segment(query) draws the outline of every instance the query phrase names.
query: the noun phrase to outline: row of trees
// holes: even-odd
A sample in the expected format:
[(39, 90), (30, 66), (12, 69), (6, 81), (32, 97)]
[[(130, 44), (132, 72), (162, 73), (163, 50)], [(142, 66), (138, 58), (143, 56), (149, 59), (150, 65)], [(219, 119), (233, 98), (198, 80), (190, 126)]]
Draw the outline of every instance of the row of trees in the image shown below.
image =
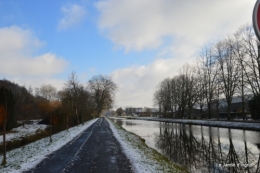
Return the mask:
[[(7, 130), (11, 129), (16, 125), (15, 121), (19, 120), (42, 119), (48, 119), (52, 113), (53, 115), (53, 119), (65, 119), (66, 123), (68, 127), (74, 124), (79, 124), (91, 118), (95, 118), (101, 114), (102, 110), (112, 108), (114, 101), (114, 95), (117, 89), (117, 86), (110, 77), (101, 75), (95, 76), (87, 82), (87, 85), (82, 84), (78, 79), (76, 73), (72, 72), (69, 76), (62, 90), (58, 91), (53, 85), (49, 84), (44, 84), (34, 90), (30, 87), (27, 89), (26, 87), (15, 84), (7, 80), (0, 80), (0, 87), (11, 91), (13, 95), (15, 103), (14, 110), (14, 117), (9, 117), (8, 121)], [(0, 116), (0, 127), (3, 127), (3, 116)], [(69, 126), (69, 119), (71, 124)]]
[(218, 116), (219, 114), (220, 99), (224, 99), (227, 104), (227, 111), (228, 119), (230, 119), (231, 106), (232, 100), (235, 96), (241, 96), (242, 100), (242, 110), (243, 118), (246, 119), (245, 106), (248, 95), (253, 95), (254, 99), (252, 101), (257, 109), (255, 110), (250, 110), (257, 113), (252, 114), (254, 119), (260, 119), (259, 114), (260, 100), (258, 99), (260, 94), (260, 80), (259, 82), (260, 72), (259, 42), (256, 37), (251, 25), (246, 25), (242, 27), (235, 33), (221, 40), (214, 44), (208, 44), (202, 49), (196, 61), (193, 65), (184, 65), (180, 70), (179, 75), (165, 79), (159, 84), (158, 88), (154, 94), (154, 102), (166, 116), (170, 111), (172, 116), (174, 112), (178, 112), (175, 116), (180, 118), (184, 117), (185, 110), (188, 110), (188, 117), (192, 118), (191, 111), (195, 104), (200, 107), (201, 114), (202, 116), (202, 109), (206, 106), (208, 111), (207, 118), (212, 118), (212, 109), (213, 103)]
[(100, 116), (103, 110), (112, 108), (114, 101), (114, 95), (117, 89), (117, 86), (110, 77), (106, 76), (98, 75), (100, 76), (95, 76), (90, 80), (88, 82), (86, 87), (81, 83), (79, 81), (77, 77), (75, 72), (72, 72), (67, 81), (64, 88), (56, 94), (61, 106), (59, 107), (63, 115), (66, 115), (66, 119), (67, 129), (69, 126), (69, 121), (70, 117), (74, 118), (74, 123), (77, 124), (83, 123), (84, 121)]

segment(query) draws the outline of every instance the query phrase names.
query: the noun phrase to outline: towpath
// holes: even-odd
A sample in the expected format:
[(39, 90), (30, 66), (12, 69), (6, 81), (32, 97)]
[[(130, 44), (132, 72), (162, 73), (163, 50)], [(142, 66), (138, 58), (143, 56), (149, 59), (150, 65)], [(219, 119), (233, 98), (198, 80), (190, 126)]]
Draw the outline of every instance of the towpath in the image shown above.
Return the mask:
[(101, 118), (83, 132), (80, 136), (75, 139), (55, 152), (49, 155), (40, 163), (33, 169), (26, 172), (27, 173), (89, 173), (130, 173), (134, 172), (131, 167), (130, 161), (129, 160), (122, 151), (121, 147), (119, 143), (113, 135), (113, 134), (106, 119), (105, 118)]

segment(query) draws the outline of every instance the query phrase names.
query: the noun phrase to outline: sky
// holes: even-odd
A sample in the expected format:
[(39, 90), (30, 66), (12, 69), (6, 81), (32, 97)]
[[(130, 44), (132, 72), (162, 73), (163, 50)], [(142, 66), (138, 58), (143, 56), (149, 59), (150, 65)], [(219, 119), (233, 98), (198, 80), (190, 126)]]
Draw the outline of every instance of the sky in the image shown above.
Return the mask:
[(109, 75), (118, 86), (118, 90), (116, 94), (115, 108), (120, 107), (153, 107), (153, 95), (158, 85), (163, 79), (177, 75), (181, 67), (187, 63), (191, 64), (195, 62), (199, 51), (207, 44), (216, 42), (233, 33), (245, 24), (251, 24), (254, 5), (257, 0), (220, 0), (216, 1), (202, 0), (96, 0), (23, 0), (0, 0), (0, 79), (6, 79), (27, 87), (39, 87), (43, 84), (51, 84), (59, 90), (63, 87), (70, 73), (75, 71), (80, 81), (84, 84), (95, 75)]

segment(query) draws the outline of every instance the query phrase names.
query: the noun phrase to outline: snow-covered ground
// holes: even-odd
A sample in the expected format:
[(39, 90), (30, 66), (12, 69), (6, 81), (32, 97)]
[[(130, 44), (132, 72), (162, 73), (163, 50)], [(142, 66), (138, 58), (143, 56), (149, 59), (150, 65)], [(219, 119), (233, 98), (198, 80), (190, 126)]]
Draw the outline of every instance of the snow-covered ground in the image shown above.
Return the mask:
[(176, 123), (180, 123), (196, 125), (213, 126), (218, 127), (231, 128), (240, 129), (251, 130), (255, 130), (259, 131), (260, 129), (260, 122), (256, 122), (248, 121), (250, 122), (244, 121), (246, 122), (226, 121), (208, 120), (198, 120), (180, 119), (171, 119), (163, 118), (145, 117), (131, 117), (134, 119), (147, 120), (152, 121), (169, 122)]
[[(34, 167), (44, 159), (48, 155), (57, 150), (72, 140), (75, 140), (80, 134), (98, 119), (94, 119), (85, 123), (83, 126), (74, 127), (69, 129), (69, 131), (63, 131), (52, 136), (52, 143), (49, 142), (49, 137), (42, 139), (32, 143), (20, 148), (7, 152), (7, 163), (6, 167), (0, 166), (0, 172), (9, 173), (19, 173), (30, 169)], [(122, 146), (122, 148), (134, 167), (135, 172), (139, 173), (162, 172), (184, 172), (168, 161), (168, 159), (157, 152), (153, 149), (149, 148), (141, 139), (141, 138), (134, 134), (123, 129), (109, 120), (108, 120), (111, 128), (115, 136)], [(33, 131), (28, 129), (28, 132)], [(0, 158), (2, 161), (2, 155)]]
[(173, 173), (178, 172), (187, 172), (184, 170), (182, 170), (172, 163), (165, 157), (160, 154), (155, 150), (151, 148), (148, 147), (141, 139), (141, 138), (134, 134), (125, 130), (121, 127), (120, 127), (112, 121), (108, 120), (111, 129), (114, 134), (114, 135), (121, 145), (126, 155), (130, 160), (132, 164), (134, 167), (135, 172), (140, 173), (148, 173), (155, 172), (160, 173), (169, 172)]
[[(38, 121), (33, 121), (34, 123), (22, 125), (16, 128), (13, 128), (10, 133), (6, 134), (6, 141), (19, 140), (17, 139), (22, 138), (24, 137), (33, 135), (38, 133), (44, 130), (48, 127), (47, 125), (37, 124)], [(0, 136), (0, 145), (2, 144), (3, 140), (2, 136), (1, 138)]]
[[(32, 168), (34, 167), (46, 157), (46, 156), (60, 148), (76, 137), (82, 132), (95, 122), (98, 119), (96, 119), (86, 122), (83, 126), (81, 125), (69, 129), (69, 131), (63, 131), (52, 136), (52, 143), (49, 142), (49, 137), (45, 138), (42, 139), (32, 143), (20, 148), (7, 152), (7, 163), (6, 167), (0, 166), (0, 172), (9, 173), (19, 173)], [(29, 132), (34, 130), (31, 130), (27, 129), (28, 133)], [(2, 156), (0, 158), (2, 162)], [(25, 134), (26, 136), (26, 133), (22, 133)]]

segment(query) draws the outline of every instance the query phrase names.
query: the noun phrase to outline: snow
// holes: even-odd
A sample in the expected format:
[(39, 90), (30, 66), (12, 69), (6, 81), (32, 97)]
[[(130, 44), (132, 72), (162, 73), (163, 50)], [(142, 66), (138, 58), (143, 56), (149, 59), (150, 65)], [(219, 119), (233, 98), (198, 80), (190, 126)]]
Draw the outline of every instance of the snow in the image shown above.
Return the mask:
[[(34, 124), (25, 124), (24, 126), (20, 126), (16, 128), (13, 128), (10, 133), (6, 134), (6, 141), (10, 141), (14, 140), (28, 136), (30, 136), (36, 134), (41, 131), (43, 131), (49, 126), (40, 124), (32, 123)], [(3, 140), (2, 136), (0, 139), (0, 145), (2, 144)]]
[[(66, 130), (56, 134), (52, 135), (52, 143), (49, 142), (49, 137), (45, 138), (44, 138), (33, 143), (27, 145), (23, 147), (7, 152), (7, 163), (6, 167), (0, 166), (0, 172), (11, 173), (17, 173), (25, 171), (30, 169), (34, 167), (44, 159), (48, 155), (57, 150), (72, 140), (77, 138), (80, 134), (95, 122), (98, 120), (96, 119), (87, 122), (82, 125), (81, 125), (71, 128), (67, 131)], [(35, 125), (35, 127), (33, 126), (29, 126), (31, 127), (25, 125), (26, 128), (28, 133), (33, 132), (33, 127), (35, 133), (35, 128), (43, 128), (43, 126)], [(13, 137), (9, 137), (14, 139), (20, 136), (10, 135)], [(20, 134), (26, 135), (25, 131)], [(18, 130), (23, 127), (17, 127), (19, 128), (15, 130)], [(2, 159), (2, 155), (1, 157), (1, 161)]]
[(259, 131), (260, 129), (260, 124), (259, 122), (245, 121), (246, 122), (226, 121), (208, 120), (197, 120), (179, 119), (169, 119), (165, 118), (141, 117), (134, 117), (133, 119), (147, 120), (152, 121), (166, 122), (179, 123), (189, 124), (196, 125), (213, 126), (217, 127), (232, 128), (250, 130), (254, 130)]
[[(69, 131), (63, 131), (52, 136), (52, 143), (49, 142), (49, 137), (42, 139), (17, 149), (7, 152), (7, 165), (4, 167), (0, 165), (0, 172), (11, 173), (18, 173), (29, 170), (33, 168), (50, 154), (63, 146), (72, 140), (75, 140), (85, 130), (92, 124), (98, 120), (94, 119), (85, 123), (83, 126), (81, 125), (77, 127), (70, 128)], [(134, 134), (126, 131), (117, 125), (112, 123), (108, 120), (110, 127), (116, 138), (122, 146), (123, 150), (132, 163), (134, 172), (140, 173), (161, 172), (183, 172), (178, 169), (172, 164), (164, 160), (164, 157), (154, 150), (148, 147), (141, 139), (141, 138)], [(35, 132), (35, 130), (47, 128), (43, 125), (38, 125), (32, 124), (30, 125), (25, 125), (23, 129), (23, 127), (19, 127), (13, 130), (22, 132), (15, 134), (11, 134), (9, 138), (15, 139)], [(2, 155), (0, 158), (2, 161)]]
[(114, 135), (121, 145), (125, 154), (130, 160), (132, 164), (134, 171), (135, 172), (139, 173), (164, 172), (185, 172), (178, 169), (172, 164), (160, 158), (161, 155), (153, 149), (142, 143), (141, 138), (134, 134), (130, 132), (124, 130), (112, 121), (108, 120), (111, 129)]

